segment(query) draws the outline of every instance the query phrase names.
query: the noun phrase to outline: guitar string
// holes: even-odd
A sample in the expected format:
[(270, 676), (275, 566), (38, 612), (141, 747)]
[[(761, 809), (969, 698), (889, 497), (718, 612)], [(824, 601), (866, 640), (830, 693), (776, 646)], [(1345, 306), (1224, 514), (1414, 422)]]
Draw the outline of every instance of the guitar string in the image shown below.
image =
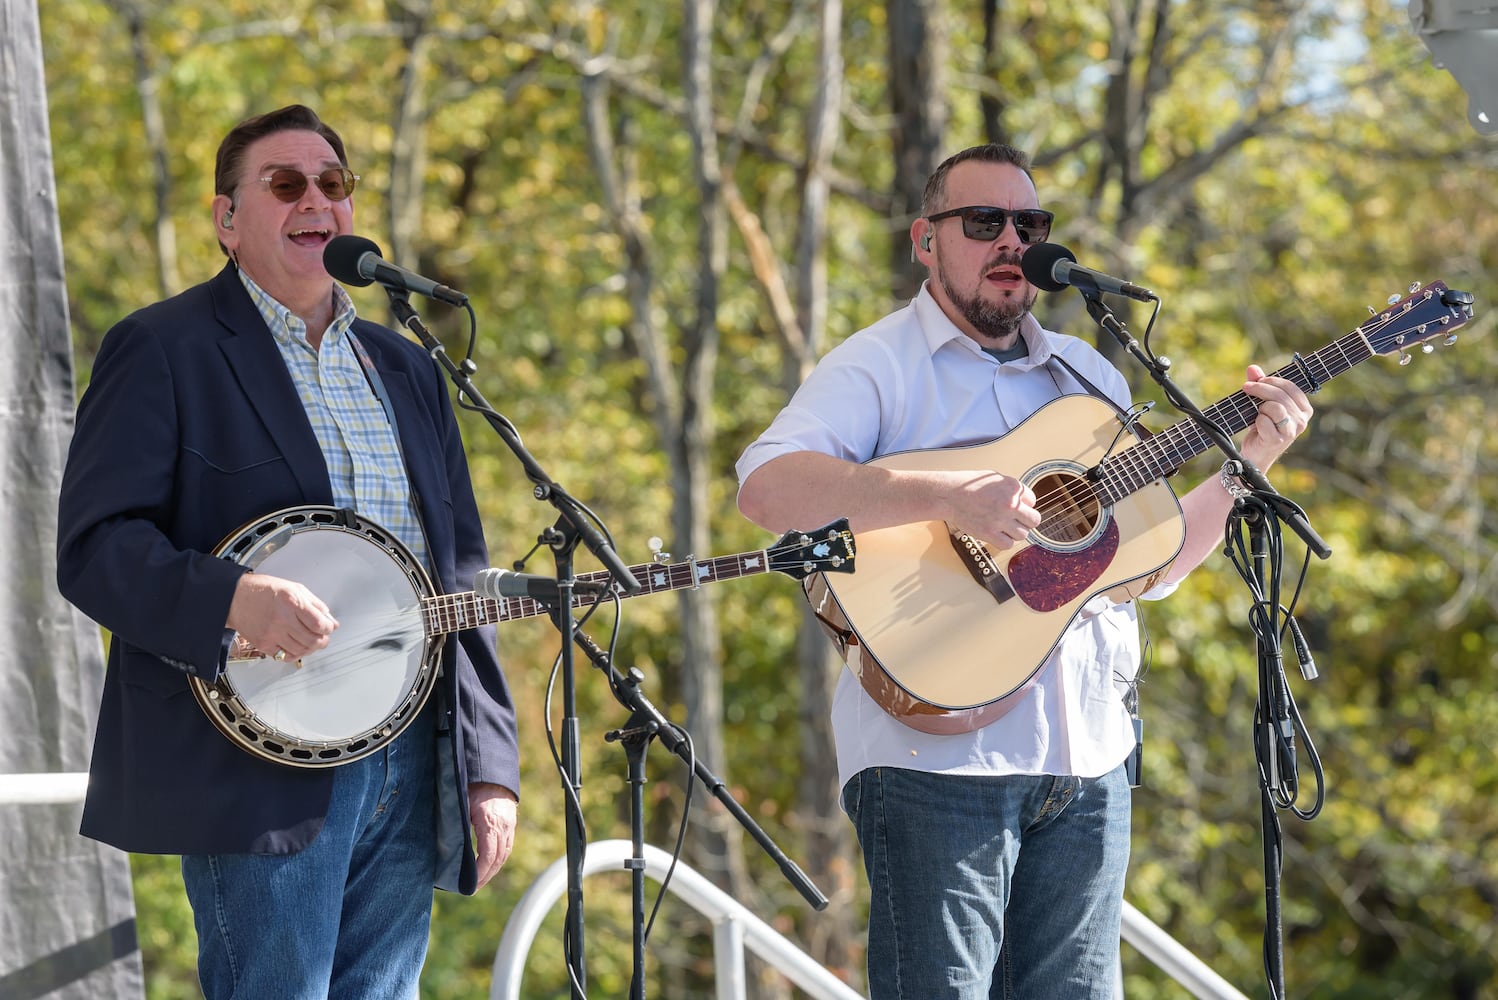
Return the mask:
[[(313, 668), (303, 667), (275, 683), (277, 692), (297, 693), (328, 681), (340, 679), (349, 673), (365, 669), (367, 665), (391, 658), (389, 652), (376, 650), (368, 644), (367, 639), (389, 634), (389, 628), (378, 623), (382, 621), (396, 622), (404, 619), (413, 625), (417, 609), (413, 607), (400, 612), (380, 613), (360, 620), (363, 628), (342, 635), (339, 647), (332, 650), (316, 650), (307, 658), (316, 657)], [(258, 658), (243, 658), (235, 661), (245, 665)], [(428, 637), (422, 632), (423, 641)]]
[[(1126, 487), (1116, 498), (1111, 491), (1101, 493), (1083, 478), (1062, 485), (1037, 499), (1036, 508), (1044, 518), (1035, 530), (1043, 535), (1061, 528), (1076, 530), (1089, 528), (1096, 522), (1077, 513), (1089, 503), (1104, 507), (1163, 477), (1169, 471), (1205, 450), (1210, 444), (1204, 432), (1194, 424), (1179, 423), (1153, 438), (1112, 456), (1107, 456), (1098, 463), (1105, 486), (1110, 482)], [(1387, 325), (1404, 314), (1397, 313), (1351, 332), (1303, 359), (1308, 365), (1319, 364), (1327, 381), (1373, 355), (1365, 344), (1360, 357), (1350, 358), (1347, 347), (1361, 342), (1370, 329)], [(1247, 427), (1257, 415), (1258, 404), (1242, 390), (1207, 408), (1207, 414), (1215, 420), (1217, 411), (1230, 411), (1237, 426), (1233, 432)], [(1292, 363), (1280, 369), (1274, 375), (1288, 378), (1305, 391), (1310, 391), (1312, 386), (1299, 384), (1300, 367)], [(1160, 453), (1171, 462), (1150, 464), (1145, 458), (1149, 453)], [(1340, 355), (1342, 366), (1335, 369), (1323, 356)], [(1174, 441), (1193, 435), (1195, 440)]]
[[(481, 615), (464, 616), (466, 607), (483, 600), (485, 613), (503, 606), (499, 619), (538, 614), (544, 609), (543, 603), (531, 598), (482, 598), (475, 592), (422, 598), (420, 605), (362, 619), (363, 630), (342, 636), (343, 642), (357, 644), (365, 638), (389, 631), (381, 622), (397, 622), (419, 612), (423, 623), (423, 644), (431, 621), (460, 624)], [(1199, 454), (1206, 447), (1201, 430), (1193, 425), (1177, 424), (1156, 437), (1098, 462), (1104, 483), (1136, 484), (1122, 496), (1161, 477), (1145, 458), (1152, 453), (1163, 454), (1179, 462)], [(290, 675), (277, 685), (277, 695), (299, 694), (340, 681), (349, 673), (366, 670), (368, 665), (389, 659), (389, 654), (367, 649), (336, 652), (333, 663), (318, 663), (318, 669)], [(722, 579), (719, 569), (736, 563), (743, 576), (745, 556), (729, 556), (708, 560), (633, 567), (630, 572), (648, 592), (656, 592), (656, 579), (664, 573), (668, 589), (678, 589), (693, 582)], [(1089, 521), (1077, 517), (1080, 499), (1104, 506), (1106, 494), (1101, 495), (1087, 480), (1078, 479), (1085, 491), (1064, 485), (1036, 501), (1038, 509), (1051, 512), (1037, 529), (1086, 526)], [(1329, 379), (1371, 356), (1365, 344), (1364, 356), (1351, 361), (1344, 345), (1359, 342), (1368, 331), (1361, 327), (1304, 360), (1320, 364)], [(1240, 431), (1257, 415), (1258, 403), (1241, 391), (1208, 408), (1208, 412), (1230, 411)], [(1322, 359), (1329, 354), (1341, 354), (1343, 367), (1336, 371)], [(1297, 366), (1289, 365), (1275, 373), (1296, 382)], [(581, 580), (607, 579), (608, 573), (586, 574)], [(1190, 450), (1180, 451), (1174, 440), (1194, 435), (1195, 439), (1179, 442)], [(760, 557), (774, 563), (767, 550), (744, 555)], [(1403, 314), (1395, 314), (1372, 326), (1382, 326)], [(1058, 498), (1065, 498), (1065, 507), (1057, 508)], [(710, 575), (701, 574), (702, 567), (709, 567)]]
[[(542, 602), (526, 597), (489, 599), (472, 592), (423, 598), (418, 605), (362, 617), (358, 631), (342, 631), (342, 646), (362, 646), (366, 638), (389, 633), (387, 622), (411, 622), (416, 614), (423, 619), (423, 645), (427, 638), (456, 630), (467, 622), (484, 624), (477, 614), (465, 615), (459, 605), (471, 607), (480, 601), (487, 605), (486, 614), (502, 605), (511, 613), (512, 609), (544, 611)], [(341, 682), (351, 675), (390, 659), (390, 654), (365, 647), (337, 649), (330, 654), (318, 650), (318, 659), (311, 669), (300, 669), (273, 682), (271, 686), (256, 693), (257, 697), (268, 693), (276, 700), (303, 695)], [(659, 578), (663, 573), (668, 587), (679, 589), (697, 580), (730, 579), (723, 571), (737, 566), (739, 576), (746, 575), (748, 561), (759, 557), (770, 563), (767, 551), (652, 567), (649, 576)], [(657, 579), (640, 581), (653, 591)], [(263, 716), (266, 710), (247, 704), (251, 711)], [(704, 565), (715, 571), (712, 577), (701, 573)], [(577, 603), (588, 603), (584, 595)], [(237, 660), (246, 664), (250, 657)]]
[[(418, 605), (360, 617), (361, 630), (356, 632), (340, 630), (339, 637), (344, 645), (354, 645), (388, 630), (387, 623), (399, 621), (415, 613), (421, 615), (431, 635), (440, 635), (493, 622), (540, 615), (548, 610), (544, 602), (528, 597), (487, 598), (472, 591), (456, 594), (441, 594), (423, 598)], [(763, 561), (781, 572), (797, 566), (807, 560), (789, 560), (775, 567), (776, 558), (766, 550), (730, 556), (635, 568), (636, 580), (651, 593), (684, 588), (698, 582), (715, 582), (750, 574), (750, 561)], [(243, 662), (266, 657), (264, 651), (239, 639), (243, 644), (233, 662)], [(575, 595), (573, 604), (577, 606), (591, 603), (593, 595)], [(610, 575), (604, 572), (578, 578), (584, 580), (596, 577), (600, 582)], [(737, 570), (732, 576), (727, 570)], [(645, 578), (640, 579), (642, 568)]]
[[(357, 624), (360, 630), (350, 631), (341, 628), (334, 633), (341, 640), (340, 644), (349, 645), (362, 642), (368, 637), (372, 637), (389, 631), (389, 624), (398, 622), (415, 614), (420, 614), (420, 605), (393, 609), (393, 611), (359, 614)], [(257, 653), (259, 656), (245, 655), (230, 656), (231, 662), (247, 662), (252, 660), (271, 657), (258, 647), (245, 642), (243, 653)]]

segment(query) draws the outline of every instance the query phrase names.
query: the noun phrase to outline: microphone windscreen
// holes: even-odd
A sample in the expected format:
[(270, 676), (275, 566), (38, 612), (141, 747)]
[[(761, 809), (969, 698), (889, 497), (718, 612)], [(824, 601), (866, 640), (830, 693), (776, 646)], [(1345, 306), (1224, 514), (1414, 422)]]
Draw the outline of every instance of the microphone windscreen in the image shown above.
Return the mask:
[(1024, 252), (1021, 261), (1021, 270), (1026, 280), (1037, 288), (1047, 291), (1058, 291), (1066, 287), (1066, 282), (1057, 279), (1054, 274), (1055, 265), (1063, 260), (1075, 262), (1077, 257), (1067, 248), (1058, 244), (1043, 242), (1028, 246)]
[(359, 261), (367, 252), (383, 258), (379, 246), (367, 238), (351, 235), (339, 235), (330, 240), (324, 251), (323, 261), (326, 270), (330, 276), (345, 284), (361, 287), (371, 285), (373, 278), (360, 273)]

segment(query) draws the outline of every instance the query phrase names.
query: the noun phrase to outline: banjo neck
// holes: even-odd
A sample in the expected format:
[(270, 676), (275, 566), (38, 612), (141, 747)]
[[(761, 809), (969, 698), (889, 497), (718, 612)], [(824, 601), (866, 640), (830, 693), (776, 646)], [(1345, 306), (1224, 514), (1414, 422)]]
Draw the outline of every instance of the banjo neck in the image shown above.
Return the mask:
[[(635, 593), (626, 592), (616, 581), (607, 592), (620, 599), (691, 588), (695, 589), (707, 584), (761, 574), (774, 570), (787, 573), (786, 567), (775, 565), (778, 547), (699, 560), (688, 560), (674, 564), (646, 563), (629, 567), (629, 571), (642, 589)], [(552, 606), (547, 601), (527, 596), (488, 598), (474, 592), (439, 594), (422, 600), (423, 612), (429, 635), (437, 636), (473, 627), (548, 614)], [(584, 607), (601, 599), (596, 591), (610, 582), (609, 572), (594, 572), (577, 576), (578, 583), (597, 585), (572, 595), (572, 608)], [(802, 567), (798, 561), (796, 576)]]
[[(700, 560), (690, 559), (676, 563), (650, 562), (629, 567), (629, 571), (641, 588), (637, 593), (629, 593), (616, 583), (606, 592), (619, 599), (682, 589), (774, 571), (802, 580), (813, 573), (852, 572), (854, 563), (853, 536), (844, 517), (811, 532), (788, 531), (769, 548)], [(424, 630), (429, 639), (484, 625), (548, 614), (551, 604), (530, 596), (490, 598), (473, 591), (418, 597)], [(578, 583), (595, 585), (574, 593), (571, 603), (575, 609), (603, 599), (595, 592), (610, 583), (610, 573), (596, 572), (578, 576)], [(269, 655), (237, 636), (230, 651), (230, 661), (260, 658)]]

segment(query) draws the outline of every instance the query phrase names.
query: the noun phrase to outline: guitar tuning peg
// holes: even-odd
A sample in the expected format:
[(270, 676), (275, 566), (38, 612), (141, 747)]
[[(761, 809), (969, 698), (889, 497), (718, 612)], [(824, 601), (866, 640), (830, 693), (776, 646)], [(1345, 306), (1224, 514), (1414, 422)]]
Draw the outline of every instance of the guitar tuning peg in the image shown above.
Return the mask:
[(1458, 341), (1458, 334), (1452, 333), (1445, 338), (1443, 342), (1444, 346), (1452, 346)]
[(647, 545), (652, 554), (652, 561), (659, 564), (667, 563), (670, 559), (670, 554), (662, 551), (663, 541), (660, 537), (652, 536), (647, 541)]
[(1412, 355), (1408, 354), (1401, 347), (1399, 354), (1399, 359), (1398, 364), (1401, 366), (1407, 366), (1412, 360)]
[(1418, 282), (1411, 282), (1408, 289), (1409, 294), (1413, 294), (1421, 289), (1421, 284)]
[(1396, 303), (1400, 300), (1401, 296), (1396, 294), (1392, 294), (1387, 298), (1386, 302), (1391, 305)]
[(1434, 349), (1434, 345), (1427, 341), (1427, 342), (1422, 343), (1421, 347), (1422, 353), (1429, 354), (1433, 353)]
[(1370, 316), (1377, 316), (1377, 311), (1372, 307), (1367, 305), (1367, 309)]

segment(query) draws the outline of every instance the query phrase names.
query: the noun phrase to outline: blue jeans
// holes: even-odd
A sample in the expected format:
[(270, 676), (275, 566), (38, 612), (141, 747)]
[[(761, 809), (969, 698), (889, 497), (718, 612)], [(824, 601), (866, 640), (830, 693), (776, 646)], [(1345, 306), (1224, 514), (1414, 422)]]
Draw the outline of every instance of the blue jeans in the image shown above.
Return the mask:
[(428, 943), (435, 867), (435, 741), (430, 705), (389, 748), (336, 767), (329, 811), (323, 828), (309, 847), (290, 855), (236, 854), (183, 856), (182, 873), (199, 938), (199, 980), (207, 1000), (348, 1000), (414, 998)]
[(843, 788), (842, 805), (857, 829), (871, 891), (868, 942), (868, 974), (871, 1000), (1112, 1000), (1118, 968), (1122, 896), (1130, 845), (1130, 791), (1122, 767), (1100, 778), (944, 775), (889, 768), (867, 768)]

